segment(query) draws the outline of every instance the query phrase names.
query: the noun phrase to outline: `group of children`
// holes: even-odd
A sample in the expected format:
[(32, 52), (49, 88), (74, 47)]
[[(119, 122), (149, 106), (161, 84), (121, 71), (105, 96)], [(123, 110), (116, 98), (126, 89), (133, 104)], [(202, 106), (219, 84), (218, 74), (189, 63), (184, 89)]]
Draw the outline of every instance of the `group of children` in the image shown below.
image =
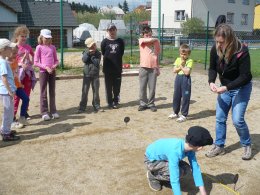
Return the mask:
[[(4, 141), (14, 141), (19, 139), (19, 136), (17, 135), (15, 130), (11, 130), (12, 127), (17, 128), (21, 128), (29, 124), (30, 115), (28, 114), (30, 97), (30, 93), (34, 89), (36, 82), (35, 72), (33, 68), (33, 64), (40, 68), (39, 78), (40, 88), (40, 110), (42, 115), (42, 119), (46, 121), (47, 120), (59, 118), (56, 108), (55, 99), (55, 70), (59, 63), (57, 57), (56, 48), (52, 44), (52, 38), (51, 31), (47, 29), (42, 29), (38, 38), (38, 44), (39, 44), (34, 52), (30, 45), (26, 44), (26, 41), (29, 34), (29, 29), (25, 26), (20, 26), (15, 29), (13, 43), (7, 39), (0, 39), (0, 96), (3, 106), (3, 113), (1, 129), (1, 134)], [(20, 99), (23, 101), (20, 109), (20, 116), (18, 120), (16, 117)], [(49, 114), (47, 92), (47, 86), (49, 83), (49, 90), (50, 110), (51, 118)]]

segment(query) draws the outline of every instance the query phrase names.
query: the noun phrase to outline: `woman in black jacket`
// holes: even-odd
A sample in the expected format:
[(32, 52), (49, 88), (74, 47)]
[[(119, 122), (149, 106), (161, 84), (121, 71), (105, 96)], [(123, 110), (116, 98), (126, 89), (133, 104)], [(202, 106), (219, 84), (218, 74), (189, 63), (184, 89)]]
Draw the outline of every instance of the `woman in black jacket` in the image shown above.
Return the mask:
[[(214, 157), (221, 154), (224, 154), (224, 147), (226, 139), (226, 122), (230, 108), (232, 111), (232, 120), (235, 127), (240, 138), (240, 143), (244, 148), (244, 152), (242, 156), (243, 161), (251, 159), (251, 140), (248, 127), (245, 121), (244, 117), (251, 93), (252, 89), (252, 82), (251, 84), (252, 77), (250, 69), (251, 63), (248, 48), (239, 41), (238, 40), (234, 32), (230, 26), (226, 24), (221, 24), (217, 26), (214, 36), (216, 44), (212, 47), (210, 55), (210, 66), (208, 74), (209, 80), (208, 79), (211, 91), (218, 94), (216, 109), (216, 138), (214, 146), (206, 155), (208, 157)], [(220, 87), (215, 84), (217, 74), (219, 75), (220, 83)]]

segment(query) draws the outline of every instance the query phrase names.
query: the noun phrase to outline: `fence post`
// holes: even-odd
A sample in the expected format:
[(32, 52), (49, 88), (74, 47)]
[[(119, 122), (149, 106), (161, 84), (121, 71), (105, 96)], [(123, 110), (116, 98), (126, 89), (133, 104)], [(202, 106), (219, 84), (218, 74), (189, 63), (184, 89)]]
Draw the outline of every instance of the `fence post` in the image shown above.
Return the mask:
[(161, 58), (159, 59), (163, 60), (163, 43), (164, 39), (163, 41), (164, 37), (164, 14), (162, 14), (162, 31), (161, 44)]
[(61, 55), (60, 64), (62, 69), (64, 68), (63, 57), (63, 0), (60, 0), (60, 49)]
[(132, 48), (133, 34), (132, 21), (132, 16), (130, 16), (130, 39), (131, 43), (130, 46), (131, 50), (131, 54), (130, 57), (131, 55), (130, 60), (130, 64), (132, 64)]
[(205, 60), (205, 65), (204, 69), (206, 70), (207, 62), (207, 57), (208, 43), (208, 37), (209, 23), (209, 10), (207, 13), (207, 21), (206, 36), (206, 45)]
[[(161, 0), (158, 0), (158, 39), (161, 40)], [(160, 63), (160, 56), (158, 59)]]

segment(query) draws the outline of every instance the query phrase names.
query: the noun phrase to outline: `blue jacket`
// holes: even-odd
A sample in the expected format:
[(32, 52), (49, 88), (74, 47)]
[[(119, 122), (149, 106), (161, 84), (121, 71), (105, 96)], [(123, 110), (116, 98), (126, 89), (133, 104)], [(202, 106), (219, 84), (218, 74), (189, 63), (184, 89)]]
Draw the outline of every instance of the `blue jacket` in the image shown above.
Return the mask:
[(165, 139), (160, 139), (154, 142), (148, 146), (145, 153), (148, 159), (151, 161), (157, 160), (168, 161), (169, 165), (170, 181), (174, 195), (181, 195), (180, 181), (179, 174), (179, 161), (187, 157), (191, 166), (194, 180), (195, 184), (197, 187), (202, 186), (204, 186), (201, 171), (196, 159), (195, 152), (193, 151), (185, 152), (184, 149), (184, 145), (185, 141), (183, 139), (171, 138), (163, 138)]

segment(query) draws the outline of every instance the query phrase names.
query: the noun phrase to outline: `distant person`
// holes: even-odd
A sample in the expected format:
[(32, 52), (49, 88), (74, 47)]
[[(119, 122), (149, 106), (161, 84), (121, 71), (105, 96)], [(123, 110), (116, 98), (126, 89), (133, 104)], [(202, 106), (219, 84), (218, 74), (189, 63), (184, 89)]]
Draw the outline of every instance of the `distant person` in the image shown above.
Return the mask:
[[(28, 28), (25, 26), (20, 26), (15, 29), (14, 34), (13, 41), (17, 44), (18, 48), (17, 59), (19, 67), (19, 78), (21, 82), (24, 87), (24, 90), (27, 96), (30, 97), (31, 92), (34, 88), (36, 83), (36, 78), (35, 73), (33, 67), (34, 57), (34, 53), (32, 47), (26, 43), (28, 37), (30, 32)], [(20, 100), (19, 96), (15, 96), (14, 99), (14, 110), (16, 116), (16, 114), (19, 106), (19, 102)], [(30, 116), (28, 113), (28, 109), (27, 107), (26, 114), (26, 118), (30, 120)]]
[[(226, 138), (227, 125), (226, 123), (230, 109), (232, 112), (232, 121), (240, 138), (240, 142), (244, 149), (242, 157), (243, 160), (248, 160), (252, 158), (251, 140), (248, 127), (245, 121), (245, 114), (248, 103), (250, 99), (252, 88), (252, 83), (251, 65), (249, 52), (247, 47), (238, 40), (232, 28), (226, 24), (219, 24), (215, 30), (214, 37), (216, 44), (212, 47), (210, 55), (210, 65), (208, 75), (208, 80), (211, 91), (218, 94), (216, 109), (216, 137), (214, 147), (205, 155), (208, 157), (213, 157), (225, 153), (224, 149)], [(221, 86), (217, 86), (215, 83), (218, 73)]]
[(16, 88), (15, 86), (13, 74), (11, 69), (10, 66), (6, 60), (6, 58), (10, 58), (12, 53), (12, 48), (16, 47), (16, 44), (11, 42), (7, 39), (0, 39), (0, 98), (3, 108), (2, 119), (1, 132), (2, 140), (5, 141), (15, 141), (20, 139), (20, 137), (16, 135), (16, 131), (11, 131), (11, 125), (13, 121), (14, 113), (14, 106), (13, 99), (15, 94)]
[[(56, 106), (55, 98), (56, 78), (56, 69), (59, 64), (59, 61), (58, 61), (56, 49), (54, 45), (52, 45), (52, 38), (51, 31), (47, 29), (43, 29), (40, 31), (40, 35), (38, 38), (38, 44), (39, 44), (36, 48), (34, 62), (35, 66), (39, 67), (40, 69), (39, 75), (40, 89), (40, 109), (43, 121), (47, 121), (51, 119), (57, 119), (59, 118), (59, 114), (57, 113)], [(49, 110), (48, 105), (47, 89), (47, 85), (49, 85), (49, 96), (50, 110)], [(51, 116), (49, 115), (48, 111), (50, 111)]]
[[(155, 102), (155, 95), (157, 78), (160, 74), (160, 70), (158, 60), (159, 55), (160, 51), (160, 43), (158, 39), (152, 37), (152, 29), (147, 26), (143, 28), (143, 32), (142, 33), (143, 37), (139, 39), (140, 59), (139, 80), (140, 87), (139, 96), (140, 101), (139, 104), (138, 111), (143, 111), (147, 109), (149, 109), (153, 112), (157, 112), (157, 109), (154, 102)], [(149, 92), (148, 99), (147, 96), (147, 87), (148, 85)]]
[[(23, 83), (22, 85), (19, 78), (19, 68), (18, 63), (16, 59), (17, 54), (18, 50), (18, 47), (13, 47), (12, 50), (11, 56), (8, 59), (8, 63), (9, 63), (13, 73), (15, 85), (17, 89), (16, 91), (15, 98), (16, 96), (23, 101), (22, 102), (22, 103), (20, 111), (20, 116), (18, 120), (19, 121), (15, 121), (12, 123), (12, 127), (19, 129), (24, 127), (27, 125), (29, 125), (28, 121), (26, 119), (26, 115), (29, 102), (29, 98), (24, 89)], [(14, 110), (14, 118), (16, 118), (16, 115), (17, 109), (16, 112)]]
[(91, 84), (93, 94), (92, 107), (93, 105), (94, 112), (103, 111), (100, 106), (99, 88), (100, 84), (99, 76), (100, 66), (101, 54), (97, 49), (96, 43), (94, 39), (92, 38), (88, 38), (85, 40), (85, 44), (87, 48), (83, 53), (82, 61), (84, 62), (83, 77), (82, 94), (78, 112), (81, 113), (81, 112), (85, 112), (87, 104), (88, 98), (88, 94), (90, 86)]
[[(184, 177), (187, 173), (192, 171), (193, 178), (196, 186), (199, 187), (200, 193), (202, 195), (206, 195), (206, 193), (200, 168), (196, 158), (196, 152), (202, 150), (204, 146), (213, 144), (213, 140), (208, 130), (202, 127), (198, 126), (194, 126), (189, 128), (186, 136), (186, 140), (182, 139), (174, 138), (165, 138), (157, 140), (149, 145), (146, 149), (145, 156), (145, 163), (147, 170), (147, 176), (150, 188), (155, 191), (159, 191), (162, 190), (162, 182), (170, 182), (174, 195), (181, 195), (180, 178)], [(190, 165), (186, 162), (181, 159), (188, 158)]]
[[(176, 122), (183, 122), (187, 120), (187, 116), (189, 111), (190, 100), (191, 94), (191, 78), (190, 74), (193, 67), (193, 60), (189, 58), (191, 53), (191, 51), (190, 47), (186, 44), (182, 44), (179, 49), (180, 58), (179, 56), (174, 63), (174, 68), (173, 72), (177, 74), (175, 80), (174, 86), (173, 103), (173, 113), (168, 116), (169, 119), (172, 119), (177, 118)], [(180, 110), (181, 111), (181, 115), (179, 115)]]
[(104, 75), (106, 92), (108, 107), (110, 109), (117, 109), (119, 105), (119, 98), (121, 86), (122, 74), (122, 60), (124, 53), (125, 47), (124, 42), (121, 38), (117, 38), (117, 29), (114, 23), (110, 23), (107, 27), (107, 31), (108, 35), (101, 43), (101, 50), (103, 57), (103, 71)]

